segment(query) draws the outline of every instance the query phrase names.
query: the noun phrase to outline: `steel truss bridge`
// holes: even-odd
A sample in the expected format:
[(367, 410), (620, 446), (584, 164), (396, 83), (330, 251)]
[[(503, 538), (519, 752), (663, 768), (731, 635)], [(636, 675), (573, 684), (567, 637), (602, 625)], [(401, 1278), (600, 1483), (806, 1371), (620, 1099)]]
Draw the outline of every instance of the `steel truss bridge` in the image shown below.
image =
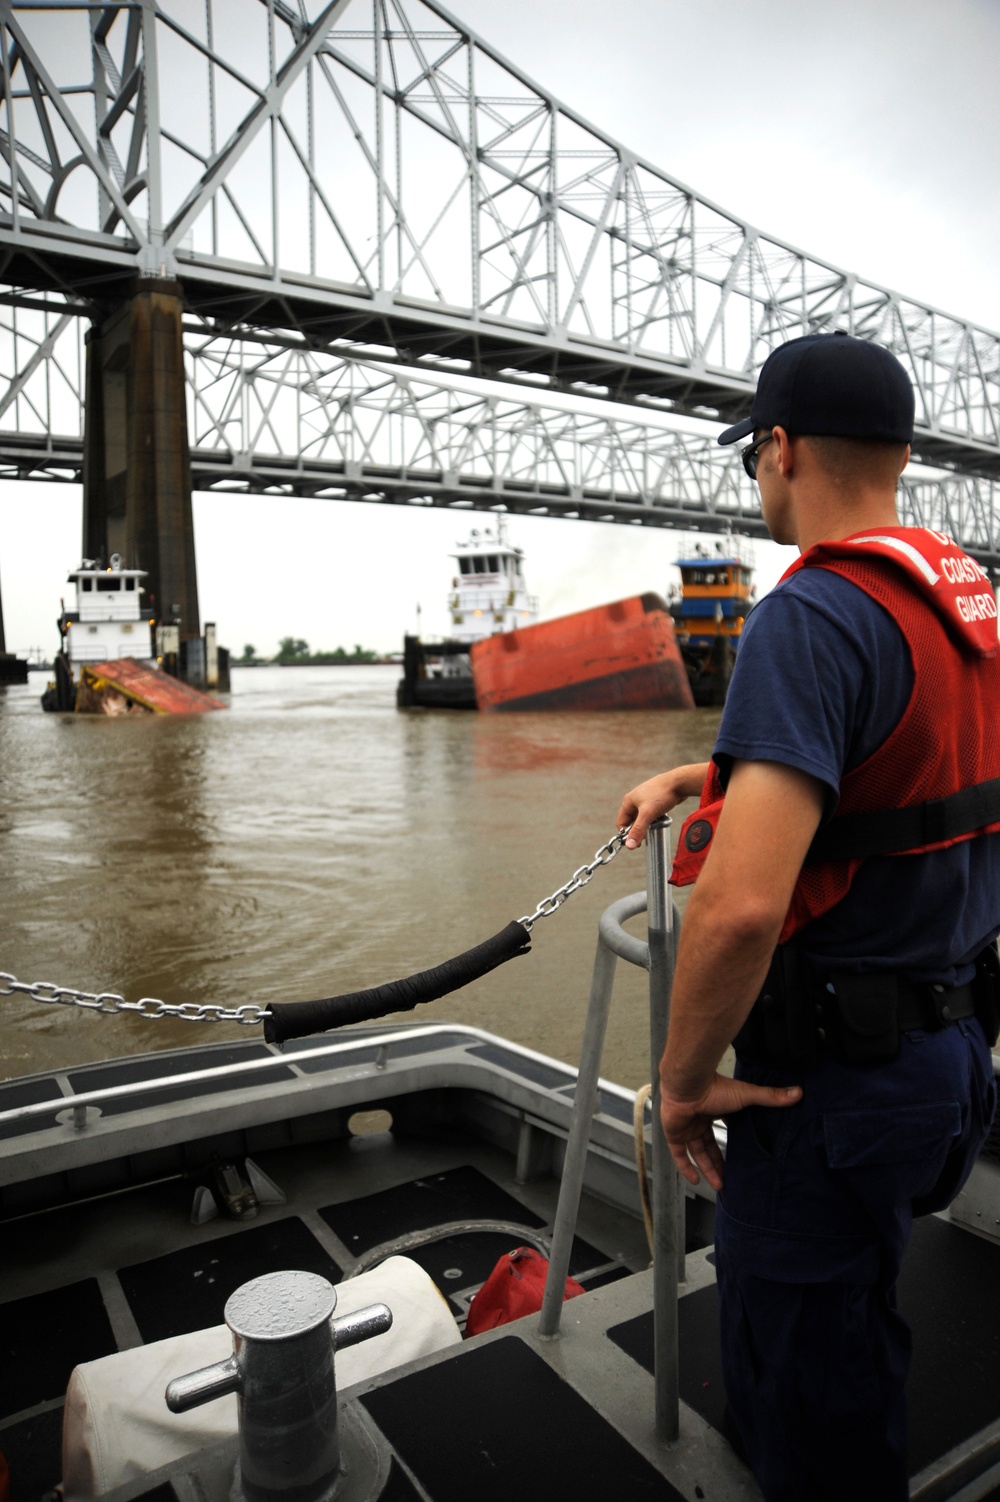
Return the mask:
[[(193, 325), (186, 330), (186, 386), (194, 489), (487, 510), (698, 530), (726, 530), (765, 537), (757, 488), (746, 477), (737, 452), (718, 448), (713, 436), (679, 431), (638, 418), (633, 408), (554, 403), (469, 389), (420, 372), (278, 344), (216, 337)], [(84, 473), (83, 356), (80, 321), (67, 319), (51, 346), (24, 335), (23, 380), (0, 397), (0, 478), (79, 482)], [(932, 476), (915, 465), (900, 482), (900, 510), (904, 521), (961, 536), (977, 557), (990, 558), (996, 552), (995, 519), (1000, 512), (1000, 483), (972, 475)], [(0, 333), (13, 340), (14, 319), (0, 308)]]
[[(916, 460), (902, 485), (905, 519), (951, 532), (985, 562), (1000, 564), (1000, 336), (834, 267), (765, 235), (689, 189), (563, 105), (433, 0), (243, 0), (141, 0), (19, 4), (0, 0), (0, 352), (0, 475), (11, 478), (94, 480), (95, 379), (105, 408), (133, 378), (139, 335), (116, 345), (107, 332), (144, 287), (174, 295), (184, 362), (179, 406), (194, 487), (506, 510), (638, 524), (762, 533), (757, 494), (706, 425), (744, 415), (765, 356), (788, 337), (841, 328), (891, 347), (909, 371), (917, 394)], [(133, 503), (116, 500), (112, 454), (99, 525)]]

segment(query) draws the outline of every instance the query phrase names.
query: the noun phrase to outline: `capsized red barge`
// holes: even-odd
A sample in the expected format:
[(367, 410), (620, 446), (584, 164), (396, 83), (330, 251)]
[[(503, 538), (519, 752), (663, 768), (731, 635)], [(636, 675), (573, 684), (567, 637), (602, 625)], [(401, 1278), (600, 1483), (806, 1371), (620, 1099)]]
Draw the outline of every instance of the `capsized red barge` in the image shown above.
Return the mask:
[(123, 657), (116, 660), (82, 666), (75, 701), (75, 712), (116, 716), (131, 713), (182, 714), (199, 713), (227, 708), (221, 701), (156, 668), (149, 663)]
[(478, 708), (483, 711), (694, 709), (694, 699), (666, 601), (658, 594), (650, 592), (488, 637), (471, 644), (470, 657)]

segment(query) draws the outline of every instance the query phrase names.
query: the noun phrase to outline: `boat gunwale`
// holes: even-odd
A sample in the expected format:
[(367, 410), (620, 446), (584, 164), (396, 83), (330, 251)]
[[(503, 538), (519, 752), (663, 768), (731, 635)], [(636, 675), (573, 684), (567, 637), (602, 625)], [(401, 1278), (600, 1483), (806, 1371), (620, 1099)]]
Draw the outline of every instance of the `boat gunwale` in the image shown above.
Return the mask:
[[(532, 1061), (554, 1068), (567, 1075), (567, 1084), (578, 1077), (578, 1068), (472, 1025), (436, 1023), (359, 1035), (349, 1041), (288, 1053), (279, 1052), (276, 1045), (263, 1045), (273, 1051), (269, 1057), (243, 1061), (104, 1088), (92, 1091), (76, 1092), (0, 1112), (0, 1127), (25, 1119), (71, 1108), (97, 1106), (102, 1102), (217, 1079), (229, 1078), (236, 1074), (252, 1074), (280, 1067), (292, 1067), (306, 1060), (349, 1054), (361, 1048), (391, 1048), (393, 1042), (437, 1036), (461, 1036), (464, 1042), (488, 1043)], [(634, 1103), (636, 1091), (602, 1079), (600, 1089), (623, 1100)], [(55, 1078), (66, 1071), (47, 1070), (1, 1082), (8, 1085)], [(127, 1063), (136, 1058), (151, 1057), (146, 1053), (124, 1056), (92, 1066), (80, 1066), (80, 1070)], [(167, 1056), (187, 1052), (187, 1048), (162, 1051)]]

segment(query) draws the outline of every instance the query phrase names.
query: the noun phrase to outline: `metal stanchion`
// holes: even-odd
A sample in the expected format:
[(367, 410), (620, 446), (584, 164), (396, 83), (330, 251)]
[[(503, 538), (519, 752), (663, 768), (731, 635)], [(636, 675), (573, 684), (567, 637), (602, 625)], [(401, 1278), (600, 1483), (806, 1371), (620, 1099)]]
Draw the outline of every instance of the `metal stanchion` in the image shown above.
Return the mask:
[(654, 1315), (655, 1433), (660, 1442), (673, 1442), (679, 1435), (678, 1321), (678, 1265), (684, 1251), (683, 1233), (678, 1212), (678, 1177), (659, 1124), (659, 1066), (666, 1040), (674, 965), (673, 911), (668, 885), (670, 870), (669, 817), (651, 824), (647, 837), (647, 883), (652, 1101), (652, 1199), (654, 1250)]
[(599, 936), (592, 978), (590, 998), (574, 1099), (574, 1109), (562, 1172), (560, 1193), (554, 1225), (550, 1260), (538, 1330), (543, 1339), (558, 1336), (566, 1281), (584, 1176), (591, 1126), (598, 1100), (598, 1081), (614, 981), (616, 957)]

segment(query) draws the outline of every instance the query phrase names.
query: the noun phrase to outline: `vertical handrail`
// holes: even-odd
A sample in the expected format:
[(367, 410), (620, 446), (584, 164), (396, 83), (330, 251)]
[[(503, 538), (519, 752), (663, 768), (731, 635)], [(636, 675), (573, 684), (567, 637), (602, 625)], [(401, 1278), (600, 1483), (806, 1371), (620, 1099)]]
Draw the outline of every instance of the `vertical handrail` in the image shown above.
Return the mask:
[(652, 1130), (651, 1174), (652, 1178), (655, 1430), (657, 1439), (664, 1443), (676, 1440), (679, 1434), (678, 1290), (679, 1259), (683, 1257), (684, 1243), (678, 1208), (678, 1178), (659, 1123), (659, 1065), (666, 1041), (674, 966), (673, 908), (668, 886), (670, 872), (669, 819), (663, 818), (651, 824), (647, 836), (647, 917), (648, 921)]
[(558, 1334), (586, 1164), (591, 1125), (598, 1102), (598, 1081), (616, 968), (616, 957), (599, 933), (592, 977), (589, 1003), (574, 1099), (573, 1112), (563, 1167), (538, 1334), (544, 1338), (555, 1338)]
[[(673, 1442), (679, 1434), (678, 1285), (684, 1274), (684, 1199), (659, 1123), (659, 1063), (666, 1041), (675, 956), (676, 911), (669, 893), (670, 856), (669, 817), (652, 824), (647, 837), (647, 893), (618, 901), (601, 918), (572, 1115), (553, 1230), (551, 1254), (538, 1330), (541, 1338), (554, 1339), (559, 1335), (565, 1288), (583, 1184), (592, 1122), (598, 1105), (599, 1072), (611, 1002), (617, 952), (631, 962), (649, 967), (653, 1125), (651, 1163), (653, 1218), (654, 1378), (655, 1432), (661, 1443)], [(620, 929), (621, 919), (641, 911), (644, 904), (648, 914), (648, 943), (644, 945)]]

